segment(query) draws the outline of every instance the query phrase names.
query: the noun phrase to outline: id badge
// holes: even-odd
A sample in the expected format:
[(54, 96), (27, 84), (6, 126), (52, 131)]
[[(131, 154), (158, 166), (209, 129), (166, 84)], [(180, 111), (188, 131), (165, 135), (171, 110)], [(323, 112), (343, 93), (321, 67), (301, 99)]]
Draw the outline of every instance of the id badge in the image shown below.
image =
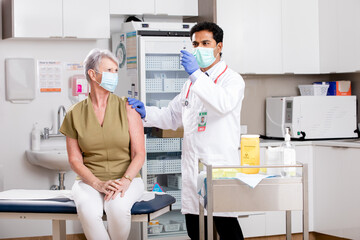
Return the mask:
[(207, 112), (201, 112), (199, 113), (198, 122), (198, 132), (202, 132), (206, 130), (207, 116)]

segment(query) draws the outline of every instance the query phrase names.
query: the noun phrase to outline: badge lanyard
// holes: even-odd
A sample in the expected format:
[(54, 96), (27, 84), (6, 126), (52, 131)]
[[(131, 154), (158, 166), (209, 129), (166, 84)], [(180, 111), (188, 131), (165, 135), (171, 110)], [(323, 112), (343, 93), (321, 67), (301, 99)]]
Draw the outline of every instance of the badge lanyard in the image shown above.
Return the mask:
[[(198, 118), (198, 132), (204, 132), (206, 130), (207, 116), (207, 112), (200, 112)], [(185, 102), (184, 104), (187, 108), (189, 104), (188, 97), (190, 91), (191, 85), (192, 87), (192, 82), (191, 82), (188, 89), (186, 96)], [(215, 80), (214, 83), (217, 84), (217, 82), (221, 75), (227, 70), (228, 66), (226, 64), (226, 67), (218, 76)]]
[[(187, 106), (189, 105), (188, 98), (189, 92), (192, 85), (192, 82), (191, 82), (188, 89), (186, 96), (184, 105)], [(223, 71), (223, 72), (219, 74), (217, 78), (215, 79), (214, 83), (217, 84), (217, 82), (221, 75), (224, 74), (225, 70), (226, 71), (228, 67), (226, 64), (226, 67)]]

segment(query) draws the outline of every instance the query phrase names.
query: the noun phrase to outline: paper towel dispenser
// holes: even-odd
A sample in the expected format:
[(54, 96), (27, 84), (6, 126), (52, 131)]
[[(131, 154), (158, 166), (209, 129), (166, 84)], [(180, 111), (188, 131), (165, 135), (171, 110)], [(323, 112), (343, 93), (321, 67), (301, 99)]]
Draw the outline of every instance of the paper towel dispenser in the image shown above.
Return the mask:
[(5, 72), (6, 94), (6, 100), (15, 103), (28, 103), (32, 101), (35, 97), (36, 81), (36, 60), (29, 58), (6, 58), (5, 61)]

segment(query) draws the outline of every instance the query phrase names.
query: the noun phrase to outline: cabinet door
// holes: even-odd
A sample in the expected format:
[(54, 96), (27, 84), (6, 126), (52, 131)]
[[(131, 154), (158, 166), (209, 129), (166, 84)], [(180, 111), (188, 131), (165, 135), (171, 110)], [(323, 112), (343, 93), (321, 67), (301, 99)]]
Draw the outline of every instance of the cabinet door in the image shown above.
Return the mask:
[(95, 0), (63, 0), (63, 36), (66, 38), (110, 38), (110, 22), (109, 5), (109, 1)]
[(155, 0), (155, 11), (157, 15), (162, 15), (183, 16), (197, 16), (198, 14), (198, 0), (181, 0), (183, 1), (175, 0)]
[[(307, 146), (295, 146), (296, 154), (296, 161), (307, 165), (308, 169), (308, 194), (309, 216), (309, 231), (313, 231), (313, 183), (312, 185), (313, 179), (313, 147), (309, 145)], [(266, 212), (266, 236), (285, 234), (286, 232), (286, 219), (284, 211), (274, 211), (272, 212)], [(292, 211), (292, 216), (291, 220), (292, 226), (292, 233), (297, 233), (302, 232), (303, 220), (302, 211)], [(300, 168), (299, 171), (300, 174)]]
[(319, 62), (319, 43), (318, 12), (318, 5), (317, 1), (311, 0), (282, 0), (282, 45), (283, 67), (284, 72), (298, 73), (302, 74), (309, 73), (319, 73), (320, 69)]
[(62, 37), (62, 0), (35, 0), (31, 1), (27, 0), (13, 0), (13, 29), (14, 33), (13, 37), (18, 37), (35, 38), (42, 37), (46, 38), (51, 37)]
[[(224, 31), (224, 44), (223, 55), (225, 60), (231, 68), (240, 73), (282, 73), (282, 58), (281, 53), (282, 49), (281, 40), (281, 0), (249, 0), (229, 1), (223, 1), (217, 5), (217, 22)], [(234, 20), (233, 15), (239, 16)]]
[(360, 150), (357, 148), (331, 147), (315, 147), (314, 173), (314, 231), (330, 235), (352, 239), (358, 239), (360, 230), (359, 204), (360, 200), (360, 184), (358, 180), (358, 170), (360, 166), (359, 156)]
[(130, 1), (126, 0), (110, 0), (110, 14), (129, 15), (141, 15), (145, 14), (146, 15), (151, 14), (155, 14), (155, 0), (134, 0)]
[(319, 20), (320, 52), (321, 73), (336, 72), (351, 72), (360, 70), (360, 30), (359, 32), (360, 24), (360, 17), (358, 13), (360, 9), (360, 2), (356, 0), (319, 0)]
[(359, 14), (360, 8), (360, 1), (356, 0), (337, 0), (337, 12), (338, 10), (337, 19), (337, 25), (338, 53), (338, 72), (353, 72), (360, 69), (360, 48), (360, 33), (359, 29), (360, 25), (360, 18)]
[(336, 32), (337, 26), (337, 0), (319, 0), (319, 26), (320, 56), (320, 72), (325, 73), (333, 72), (337, 71), (337, 36)]

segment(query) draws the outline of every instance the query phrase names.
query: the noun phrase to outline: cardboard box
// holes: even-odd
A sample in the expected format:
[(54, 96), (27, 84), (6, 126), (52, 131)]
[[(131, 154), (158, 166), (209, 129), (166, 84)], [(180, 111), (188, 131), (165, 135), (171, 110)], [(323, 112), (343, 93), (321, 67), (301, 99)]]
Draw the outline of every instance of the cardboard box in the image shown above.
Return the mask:
[[(345, 80), (341, 80), (343, 81), (334, 81), (326, 82), (329, 86), (327, 94), (329, 96), (351, 96), (351, 81)], [(322, 84), (321, 82), (317, 82), (314, 84)]]
[(183, 128), (180, 128), (175, 131), (171, 130), (165, 130), (156, 128), (152, 128), (152, 132), (151, 134), (156, 137), (163, 138), (182, 138), (183, 136)]

